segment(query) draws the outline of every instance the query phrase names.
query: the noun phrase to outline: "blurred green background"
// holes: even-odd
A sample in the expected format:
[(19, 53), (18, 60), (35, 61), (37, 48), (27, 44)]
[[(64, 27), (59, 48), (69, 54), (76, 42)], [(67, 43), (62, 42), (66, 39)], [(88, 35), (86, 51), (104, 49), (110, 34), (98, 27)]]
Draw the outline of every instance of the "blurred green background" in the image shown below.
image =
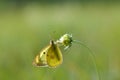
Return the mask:
[(62, 51), (64, 60), (62, 64), (58, 67), (54, 69), (49, 68), (35, 67), (32, 65), (32, 61), (41, 49), (48, 45), (51, 39), (57, 40), (61, 36), (66, 33), (69, 33), (73, 35), (73, 39), (79, 40), (85, 43), (94, 53), (96, 60), (97, 68), (99, 72), (99, 76), (101, 77), (101, 80), (120, 80), (120, 3), (94, 2), (60, 2), (62, 3), (56, 2), (49, 3), (41, 2), (43, 3), (37, 2), (25, 2), (19, 3), (20, 0), (17, 0), (18, 2), (13, 1), (9, 2), (0, 2), (0, 80), (99, 80), (92, 57), (87, 49), (82, 46), (75, 44), (67, 51)]

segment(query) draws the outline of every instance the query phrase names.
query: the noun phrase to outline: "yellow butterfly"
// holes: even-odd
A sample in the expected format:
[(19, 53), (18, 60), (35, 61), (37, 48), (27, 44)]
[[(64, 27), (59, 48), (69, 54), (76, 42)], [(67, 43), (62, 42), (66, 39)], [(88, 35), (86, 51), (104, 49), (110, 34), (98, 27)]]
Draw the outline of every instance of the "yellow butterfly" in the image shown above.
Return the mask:
[(45, 66), (52, 67), (56, 67), (62, 63), (63, 59), (61, 51), (58, 45), (57, 44), (57, 43), (52, 40), (51, 40), (49, 45), (40, 52), (35, 58), (33, 62), (33, 65), (43, 67), (47, 67)]

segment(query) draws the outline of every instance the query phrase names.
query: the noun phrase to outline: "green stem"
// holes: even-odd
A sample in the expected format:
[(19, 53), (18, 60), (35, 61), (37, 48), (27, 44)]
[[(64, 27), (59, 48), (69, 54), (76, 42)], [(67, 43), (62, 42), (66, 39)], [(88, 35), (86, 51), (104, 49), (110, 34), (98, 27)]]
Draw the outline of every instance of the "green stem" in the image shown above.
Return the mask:
[(82, 42), (77, 40), (73, 40), (73, 42), (77, 43), (83, 46), (89, 50), (92, 57), (93, 63), (95, 66), (96, 71), (98, 76), (98, 80), (101, 80), (100, 75), (100, 74), (97, 67), (95, 55), (93, 53), (91, 49)]

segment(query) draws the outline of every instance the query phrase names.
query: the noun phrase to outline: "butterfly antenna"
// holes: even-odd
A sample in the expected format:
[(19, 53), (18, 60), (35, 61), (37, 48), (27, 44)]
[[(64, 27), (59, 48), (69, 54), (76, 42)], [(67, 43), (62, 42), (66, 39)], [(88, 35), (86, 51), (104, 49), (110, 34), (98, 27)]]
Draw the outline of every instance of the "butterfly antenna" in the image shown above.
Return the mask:
[(97, 67), (96, 60), (95, 56), (92, 50), (86, 45), (82, 42), (77, 40), (73, 40), (74, 43), (77, 43), (83, 46), (87, 49), (89, 50), (87, 51), (89, 51), (93, 61), (93, 63), (95, 66), (96, 71), (98, 76), (98, 80), (101, 80), (100, 75), (100, 74)]

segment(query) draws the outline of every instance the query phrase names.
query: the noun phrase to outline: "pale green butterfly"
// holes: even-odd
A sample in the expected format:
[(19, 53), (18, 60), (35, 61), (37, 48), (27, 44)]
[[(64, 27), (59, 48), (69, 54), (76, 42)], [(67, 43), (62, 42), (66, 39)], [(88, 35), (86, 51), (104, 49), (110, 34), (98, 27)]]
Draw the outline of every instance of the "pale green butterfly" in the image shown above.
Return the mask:
[(44, 49), (40, 51), (40, 52), (35, 58), (33, 62), (33, 65), (43, 67), (50, 67), (54, 68), (58, 66), (62, 63), (63, 59), (61, 51), (57, 43), (52, 40), (51, 40), (49, 45), (47, 47), (43, 48)]

